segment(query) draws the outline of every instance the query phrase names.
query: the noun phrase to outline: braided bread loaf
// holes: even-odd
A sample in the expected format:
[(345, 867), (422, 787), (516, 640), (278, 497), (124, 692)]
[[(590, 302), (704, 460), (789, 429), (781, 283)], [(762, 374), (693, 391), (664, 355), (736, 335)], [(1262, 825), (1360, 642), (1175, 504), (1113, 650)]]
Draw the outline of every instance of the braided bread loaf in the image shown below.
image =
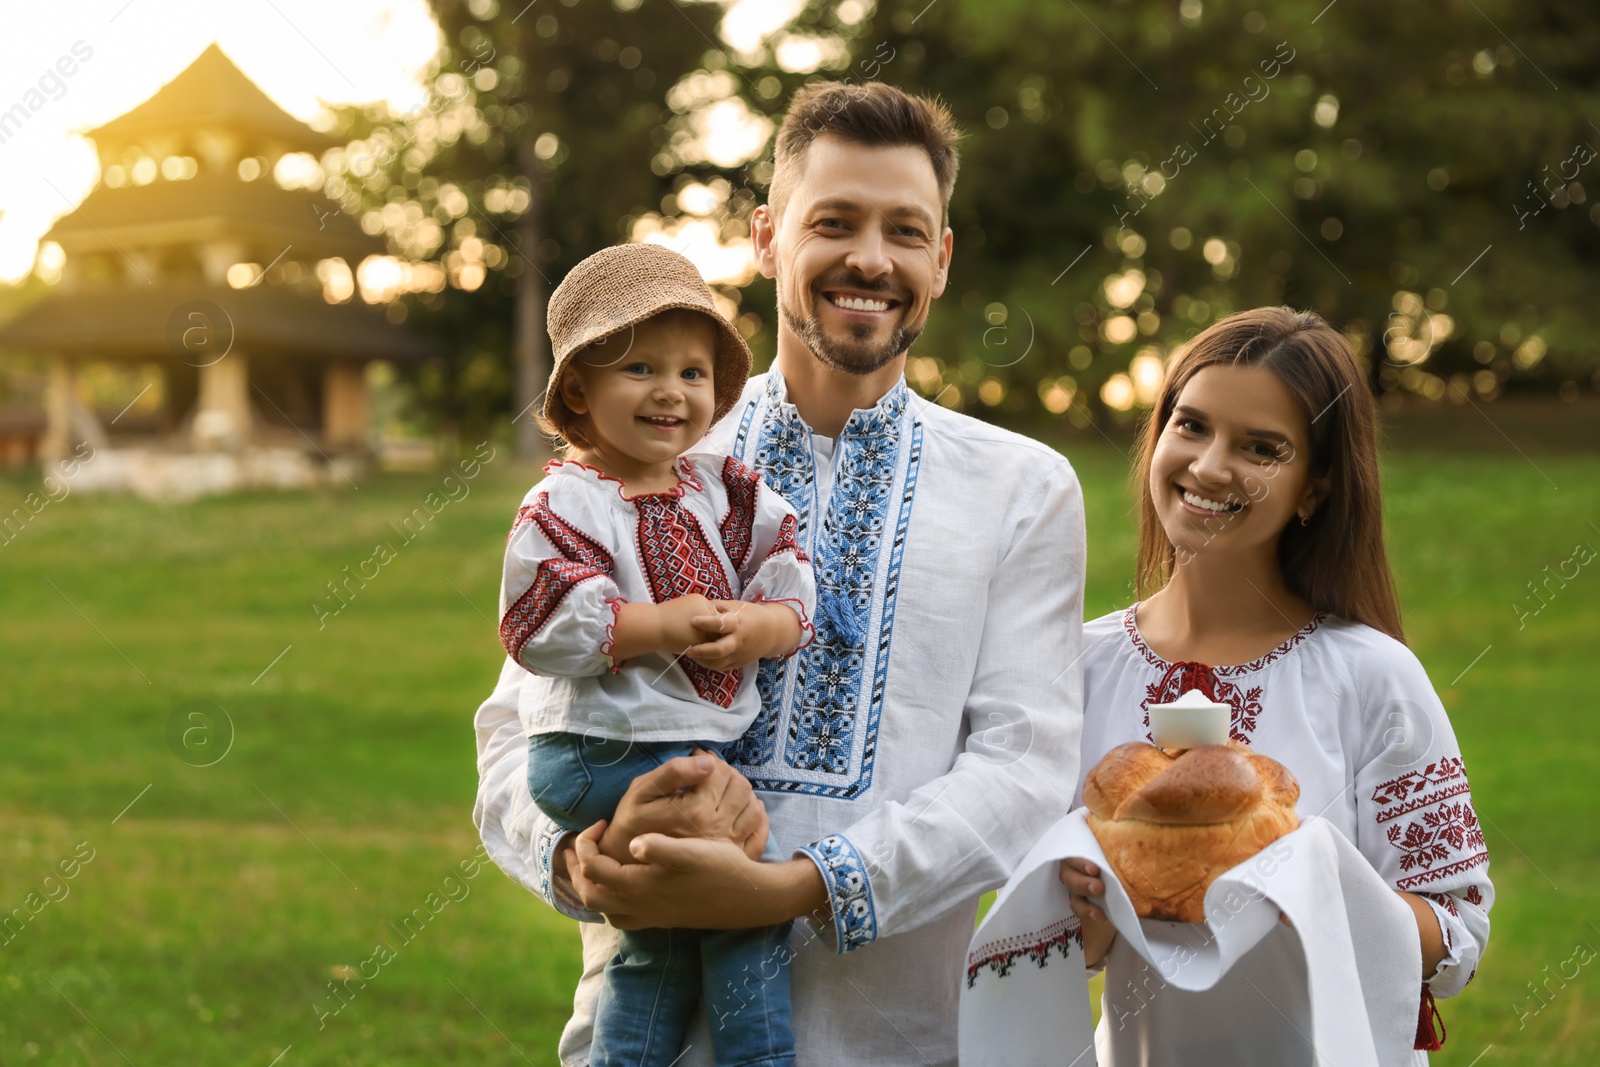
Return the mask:
[(1214, 879), (1300, 825), (1294, 808), (1299, 798), (1299, 784), (1283, 765), (1235, 741), (1169, 753), (1146, 743), (1125, 743), (1109, 751), (1089, 773), (1083, 791), (1089, 825), (1140, 917), (1187, 922), (1204, 922), (1204, 895)]

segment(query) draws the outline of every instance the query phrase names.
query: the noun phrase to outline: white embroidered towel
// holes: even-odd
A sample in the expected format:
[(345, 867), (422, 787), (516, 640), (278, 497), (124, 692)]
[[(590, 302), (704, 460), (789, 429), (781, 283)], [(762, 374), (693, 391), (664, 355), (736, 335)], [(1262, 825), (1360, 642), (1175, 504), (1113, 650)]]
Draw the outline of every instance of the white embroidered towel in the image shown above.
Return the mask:
[[(1096, 1064), (1080, 932), (1057, 874), (1061, 858), (1083, 856), (1100, 866), (1108, 888), (1103, 906), (1120, 933), (1107, 968), (1108, 1016), (1102, 1025), (1136, 1025), (1147, 1033), (1149, 1054), (1131, 1062), (1213, 1062), (1243, 1030), (1260, 1029), (1270, 1045), (1261, 1063), (1285, 1063), (1300, 1059), (1279, 1040), (1287, 1034), (1306, 1060), (1352, 1067), (1399, 1067), (1411, 1063), (1420, 991), (1420, 948), (1412, 912), (1348, 841), (1326, 821), (1313, 818), (1253, 858), (1218, 877), (1206, 894), (1206, 926), (1139, 920), (1080, 809), (1057, 823), (1026, 856), (973, 936), (960, 1008), (961, 1064), (1092, 1066)], [(1220, 986), (1231, 994), (1224, 1007), (1207, 998), (1156, 995), (1166, 986), (1193, 994)], [(1292, 930), (1280, 926), (1280, 912), (1290, 918)]]

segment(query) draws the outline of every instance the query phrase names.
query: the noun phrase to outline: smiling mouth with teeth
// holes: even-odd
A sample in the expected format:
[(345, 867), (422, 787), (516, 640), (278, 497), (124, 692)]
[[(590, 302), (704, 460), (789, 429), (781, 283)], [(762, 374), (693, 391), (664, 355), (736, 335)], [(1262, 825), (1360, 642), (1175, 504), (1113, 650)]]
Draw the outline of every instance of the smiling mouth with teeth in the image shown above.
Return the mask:
[(845, 310), (873, 312), (883, 312), (889, 310), (897, 301), (876, 299), (837, 293), (829, 293), (824, 296), (832, 305)]
[(1220, 514), (1232, 514), (1242, 510), (1243, 502), (1225, 502), (1212, 500), (1198, 495), (1180, 486), (1180, 495), (1184, 502), (1194, 507)]
[(642, 420), (650, 424), (663, 427), (676, 427), (680, 425), (685, 421), (681, 418), (670, 416), (639, 416)]

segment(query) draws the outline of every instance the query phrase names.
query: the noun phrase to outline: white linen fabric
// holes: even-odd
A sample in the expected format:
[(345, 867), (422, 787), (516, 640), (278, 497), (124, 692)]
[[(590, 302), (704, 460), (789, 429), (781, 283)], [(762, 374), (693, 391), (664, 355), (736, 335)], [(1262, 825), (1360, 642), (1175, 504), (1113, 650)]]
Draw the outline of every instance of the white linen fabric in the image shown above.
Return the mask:
[[(1412, 912), (1340, 832), (1316, 817), (1217, 879), (1205, 895), (1206, 925), (1140, 920), (1079, 809), (1052, 828), (1015, 874), (973, 938), (961, 1011), (961, 1062), (966, 1065), (1060, 1065), (1126, 1067), (1212, 1063), (1244, 1067), (1309, 1067), (1316, 1062), (1358, 1067), (1403, 1067), (1412, 1062), (1416, 1015), (1413, 1001), (1422, 959)], [(1058, 873), (1062, 858), (1083, 856), (1104, 868), (1107, 891), (1101, 902), (1119, 933), (1106, 969), (1107, 991), (1099, 1034), (1091, 1034), (1081, 937)], [(1344, 907), (1328, 906), (1336, 893)]]
[(747, 466), (727, 456), (693, 451), (678, 458), (679, 485), (663, 493), (624, 496), (624, 483), (580, 462), (558, 461), (545, 466), (547, 476), (527, 493), (507, 541), (500, 600), (501, 638), (510, 655), (533, 675), (519, 687), (519, 715), (525, 735), (566, 732), (619, 740), (728, 742), (742, 735), (761, 709), (751, 669), (719, 672), (662, 651), (616, 663), (610, 654), (615, 611), (624, 603), (661, 602), (696, 591), (712, 599), (783, 603), (800, 617), (803, 648), (811, 637), (815, 584), (810, 563), (796, 541), (797, 519), (792, 509)]
[[(788, 401), (780, 374), (752, 377), (740, 402), (706, 441), (760, 471), (799, 513), (799, 544), (815, 561), (819, 591), (815, 640), (797, 656), (759, 671), (762, 710), (730, 757), (763, 796), (777, 845), (816, 862), (829, 889), (832, 916), (823, 923), (796, 922), (791, 973), (798, 1061), (801, 1065), (954, 1063), (962, 962), (981, 893), (1002, 884), (1030, 844), (1067, 811), (1078, 770), (1084, 533), (1081, 490), (1069, 462), (1043, 445), (921, 401), (900, 381), (872, 408), (855, 411), (836, 440), (814, 434)], [(476, 717), (481, 781), (474, 816), (490, 855), (507, 873), (569, 915), (595, 921), (549, 873), (559, 834), (529, 803), (525, 781), (526, 742), (516, 710), (526, 674), (511, 664)], [(564, 1065), (585, 1065), (599, 973), (613, 930), (584, 924), (586, 970), (560, 1050)], [(703, 1019), (687, 1040), (684, 1065), (709, 1063)]]

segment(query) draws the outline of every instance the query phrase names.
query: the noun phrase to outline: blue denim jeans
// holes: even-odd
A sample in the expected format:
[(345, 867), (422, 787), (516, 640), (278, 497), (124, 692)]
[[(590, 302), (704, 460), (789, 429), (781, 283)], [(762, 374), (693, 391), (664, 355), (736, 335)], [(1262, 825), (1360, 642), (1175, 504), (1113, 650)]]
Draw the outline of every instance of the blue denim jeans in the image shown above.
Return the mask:
[[(667, 1067), (676, 1061), (697, 1004), (704, 998), (717, 1067), (793, 1067), (795, 1055), (791, 1022), (788, 923), (776, 926), (741, 930), (650, 929), (619, 932), (618, 952), (608, 964), (596, 1014), (590, 1060), (592, 1067)], [(722, 745), (687, 742), (644, 743), (588, 737), (572, 733), (548, 733), (529, 738), (528, 780), (535, 802), (546, 815), (565, 829), (579, 832), (601, 819), (610, 819), (633, 779), (699, 747), (721, 753)], [(770, 841), (764, 860), (783, 860)]]

